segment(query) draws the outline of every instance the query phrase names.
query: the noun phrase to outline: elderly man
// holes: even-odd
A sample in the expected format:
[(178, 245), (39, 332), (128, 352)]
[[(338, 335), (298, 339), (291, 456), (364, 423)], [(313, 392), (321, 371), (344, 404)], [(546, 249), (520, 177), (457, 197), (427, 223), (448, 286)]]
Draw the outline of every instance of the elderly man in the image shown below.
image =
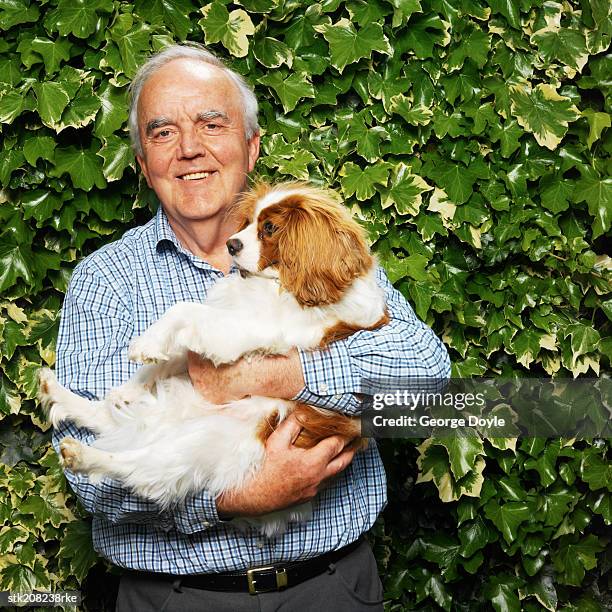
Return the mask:
[[(78, 475), (67, 473), (70, 483), (87, 510), (93, 515), (93, 546), (114, 564), (130, 570), (122, 577), (117, 610), (171, 610), (347, 610), (382, 609), (382, 589), (371, 550), (361, 536), (370, 528), (386, 501), (384, 472), (375, 444), (354, 456), (337, 436), (326, 439), (308, 451), (291, 445), (300, 428), (290, 417), (268, 440), (263, 470), (241, 490), (214, 500), (205, 490), (187, 499), (181, 506), (165, 512), (109, 479), (95, 484)], [(202, 301), (215, 280), (234, 272), (225, 242), (237, 229), (227, 213), (253, 169), (259, 153), (257, 102), (245, 82), (202, 47), (172, 46), (152, 58), (141, 68), (132, 85), (130, 130), (141, 171), (162, 204), (155, 218), (87, 258), (76, 268), (64, 303), (57, 353), (59, 381), (86, 397), (100, 397), (129, 378), (138, 367), (127, 359), (127, 345), (177, 301)], [(219, 403), (251, 394), (290, 399), (353, 414), (359, 413), (362, 378), (447, 377), (449, 359), (442, 345), (380, 271), (379, 281), (386, 290), (391, 323), (376, 331), (363, 331), (324, 350), (255, 359), (217, 368), (192, 354), (188, 370), (195, 385), (207, 399)], [(262, 514), (314, 498), (314, 517), (306, 523), (291, 524), (287, 533), (274, 539), (262, 539), (257, 532), (236, 530), (230, 517)], [(65, 423), (54, 434), (55, 443), (67, 435), (91, 442), (91, 433)]]

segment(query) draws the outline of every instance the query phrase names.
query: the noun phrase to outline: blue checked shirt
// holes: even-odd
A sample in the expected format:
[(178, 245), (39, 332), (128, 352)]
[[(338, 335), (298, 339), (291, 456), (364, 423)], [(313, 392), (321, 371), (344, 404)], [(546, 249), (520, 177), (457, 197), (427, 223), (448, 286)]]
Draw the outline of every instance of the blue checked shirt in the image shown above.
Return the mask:
[[(96, 550), (118, 566), (140, 570), (181, 574), (221, 572), (310, 558), (351, 543), (371, 527), (386, 502), (386, 479), (375, 443), (356, 455), (350, 466), (315, 498), (313, 519), (303, 524), (291, 523), (286, 533), (274, 539), (263, 539), (256, 530), (242, 531), (219, 519), (214, 500), (205, 490), (193, 495), (172, 510), (162, 511), (153, 503), (139, 497), (111, 478), (93, 485), (86, 477), (67, 472), (67, 478), (85, 508), (93, 515), (93, 540)], [(64, 303), (57, 347), (57, 372), (60, 382), (75, 392), (89, 398), (102, 398), (107, 391), (126, 382), (139, 366), (127, 360), (127, 345), (177, 301), (204, 301), (209, 287), (224, 275), (182, 247), (175, 236), (161, 207), (155, 218), (143, 226), (128, 231), (119, 241), (105, 246), (76, 266)], [(322, 350), (300, 352), (306, 386), (295, 399), (319, 407), (355, 414), (360, 412), (359, 392), (361, 379), (424, 377), (444, 378), (450, 374), (447, 351), (430, 329), (417, 319), (410, 306), (380, 270), (379, 279), (387, 294), (391, 323), (377, 331), (361, 331)], [(67, 435), (91, 444), (95, 436), (89, 431), (64, 422), (54, 431), (54, 447)]]

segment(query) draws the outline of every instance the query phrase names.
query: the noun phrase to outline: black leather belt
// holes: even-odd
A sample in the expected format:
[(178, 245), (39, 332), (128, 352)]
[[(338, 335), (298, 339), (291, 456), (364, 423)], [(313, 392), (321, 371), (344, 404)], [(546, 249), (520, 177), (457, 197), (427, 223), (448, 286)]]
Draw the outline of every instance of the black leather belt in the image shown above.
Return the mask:
[(268, 566), (251, 568), (243, 572), (229, 572), (212, 574), (178, 575), (133, 571), (127, 574), (136, 577), (169, 581), (173, 583), (173, 587), (178, 591), (182, 587), (217, 591), (248, 592), (253, 595), (260, 593), (285, 589), (289, 588), (325, 572), (330, 565), (357, 549), (362, 542), (362, 538), (338, 550), (329, 552), (311, 559)]

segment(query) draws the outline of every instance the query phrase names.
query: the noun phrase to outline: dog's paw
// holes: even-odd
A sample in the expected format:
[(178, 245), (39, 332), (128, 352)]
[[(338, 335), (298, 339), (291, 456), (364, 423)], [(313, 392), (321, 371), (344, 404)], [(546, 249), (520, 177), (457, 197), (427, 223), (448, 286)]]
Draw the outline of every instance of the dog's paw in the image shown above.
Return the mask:
[(166, 361), (170, 358), (166, 351), (162, 350), (158, 341), (152, 340), (150, 335), (145, 334), (134, 339), (130, 342), (128, 353), (129, 360), (146, 364), (152, 364)]
[(60, 443), (60, 462), (63, 467), (76, 472), (82, 465), (83, 445), (73, 438), (64, 438)]
[(48, 413), (56, 401), (56, 397), (59, 384), (53, 372), (48, 368), (41, 368), (38, 373), (38, 382), (39, 386), (38, 391), (38, 397), (42, 407)]
[(123, 386), (113, 389), (106, 395), (105, 400), (107, 404), (111, 404), (113, 407), (119, 410), (124, 410), (132, 404), (142, 400), (143, 394), (146, 390), (143, 385), (125, 384)]

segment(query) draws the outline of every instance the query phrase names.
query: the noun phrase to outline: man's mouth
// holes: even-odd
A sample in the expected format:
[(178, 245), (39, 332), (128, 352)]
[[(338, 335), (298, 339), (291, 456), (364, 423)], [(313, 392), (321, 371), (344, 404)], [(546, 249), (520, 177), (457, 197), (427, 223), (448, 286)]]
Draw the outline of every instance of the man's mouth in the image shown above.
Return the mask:
[(186, 181), (190, 181), (194, 180), (205, 179), (212, 175), (214, 171), (206, 171), (204, 172), (197, 172), (185, 174), (178, 177), (180, 179)]

